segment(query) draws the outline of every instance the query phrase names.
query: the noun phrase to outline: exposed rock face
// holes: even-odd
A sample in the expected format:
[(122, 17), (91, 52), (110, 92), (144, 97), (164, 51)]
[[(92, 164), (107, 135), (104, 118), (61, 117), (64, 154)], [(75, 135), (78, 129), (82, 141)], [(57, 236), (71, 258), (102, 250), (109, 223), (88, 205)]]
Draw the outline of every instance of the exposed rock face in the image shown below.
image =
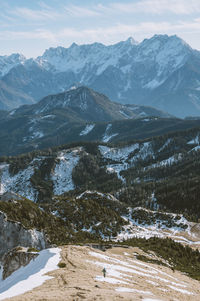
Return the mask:
[(7, 192), (6, 192), (3, 194), (0, 193), (0, 200), (6, 202), (13, 202), (13, 201), (21, 199), (21, 197), (17, 194), (15, 192), (9, 191)]
[(23, 247), (17, 247), (13, 249), (6, 254), (4, 256), (2, 261), (3, 271), (2, 275), (3, 279), (4, 280), (14, 272), (20, 268), (20, 267), (25, 266), (33, 259), (34, 259), (39, 255), (36, 253), (27, 252), (27, 250), (22, 248)]
[(7, 220), (7, 218), (6, 214), (0, 211), (0, 259), (7, 251), (12, 249), (20, 245), (26, 247), (31, 247), (29, 246), (36, 248), (40, 250), (45, 248), (47, 245), (46, 239), (44, 233), (40, 232), (35, 229), (27, 229), (20, 223)]

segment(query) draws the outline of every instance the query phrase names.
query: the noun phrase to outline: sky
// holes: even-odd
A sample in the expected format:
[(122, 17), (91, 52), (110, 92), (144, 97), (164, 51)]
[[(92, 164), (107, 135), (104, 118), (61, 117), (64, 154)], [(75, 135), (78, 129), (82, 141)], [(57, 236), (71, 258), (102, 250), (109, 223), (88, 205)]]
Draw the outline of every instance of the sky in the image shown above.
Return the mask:
[(74, 42), (78, 44), (87, 44), (95, 42), (100, 42), (107, 45), (116, 43), (120, 41), (128, 39), (130, 36), (140, 43), (144, 38), (149, 38), (156, 34), (160, 34), (177, 35), (186, 41), (193, 48), (200, 50), (200, 0), (111, 0), (9, 0), (0, 0), (0, 55), (8, 55), (12, 53), (23, 53), (27, 58), (42, 55), (45, 49), (59, 46), (68, 47)]

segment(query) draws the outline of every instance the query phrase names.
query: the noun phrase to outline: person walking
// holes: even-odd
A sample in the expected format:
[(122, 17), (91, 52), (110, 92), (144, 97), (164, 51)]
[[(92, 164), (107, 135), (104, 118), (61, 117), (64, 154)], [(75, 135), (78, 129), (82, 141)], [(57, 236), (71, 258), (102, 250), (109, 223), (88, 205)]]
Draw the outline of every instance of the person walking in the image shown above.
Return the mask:
[(106, 277), (106, 271), (105, 266), (102, 271), (103, 272), (103, 276)]

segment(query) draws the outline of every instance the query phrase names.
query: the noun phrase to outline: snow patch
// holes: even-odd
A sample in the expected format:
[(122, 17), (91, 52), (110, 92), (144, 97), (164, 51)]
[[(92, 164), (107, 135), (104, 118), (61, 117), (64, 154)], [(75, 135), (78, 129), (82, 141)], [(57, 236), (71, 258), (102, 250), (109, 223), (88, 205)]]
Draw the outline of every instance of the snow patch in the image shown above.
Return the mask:
[(168, 138), (170, 139), (167, 139), (167, 140), (164, 144), (158, 151), (159, 152), (163, 151), (170, 143), (172, 139)]
[(60, 248), (50, 248), (40, 252), (38, 257), (31, 261), (27, 266), (23, 267), (16, 271), (10, 276), (4, 280), (0, 279), (0, 300), (13, 297), (22, 294), (35, 288), (43, 284), (47, 280), (52, 279), (53, 277), (45, 275), (47, 273), (54, 270), (58, 269), (58, 264), (61, 258), (60, 255)]
[(190, 153), (192, 151), (196, 151), (200, 150), (200, 146), (199, 145), (195, 147), (191, 150), (190, 149)]
[(137, 143), (123, 148), (112, 148), (105, 146), (100, 145), (99, 148), (100, 151), (103, 157), (107, 159), (111, 159), (115, 161), (118, 161), (123, 160), (123, 162), (127, 160), (130, 154), (134, 151), (139, 148), (139, 144)]
[(53, 182), (53, 190), (55, 195), (60, 195), (75, 188), (73, 183), (72, 176), (72, 172), (74, 167), (78, 164), (79, 158), (79, 154), (82, 149), (81, 147), (79, 148), (73, 149), (60, 152), (57, 158), (58, 162), (51, 177), (51, 178)]
[(90, 132), (92, 131), (95, 126), (95, 124), (90, 124), (86, 125), (85, 129), (82, 130), (79, 135), (81, 136), (85, 136), (86, 135)]
[(40, 159), (35, 158), (31, 163), (29, 163), (28, 167), (23, 170), (21, 170), (16, 174), (12, 176), (9, 172), (9, 165), (7, 164), (2, 166), (1, 171), (0, 177), (1, 181), (1, 193), (6, 193), (4, 192), (12, 191), (16, 193), (33, 201), (36, 201), (38, 193), (37, 192), (32, 186), (30, 180), (33, 175), (35, 171), (34, 170), (39, 168), (41, 163)]
[(171, 285), (169, 285), (167, 286), (174, 290), (182, 293), (185, 294), (189, 295), (193, 295), (194, 294), (188, 291), (183, 289), (181, 289)]
[(119, 111), (126, 119), (130, 119), (130, 116), (123, 111), (121, 110)]
[(109, 141), (114, 137), (118, 135), (118, 133), (110, 134), (109, 133), (110, 129), (111, 131), (112, 125), (113, 124), (108, 124), (105, 131), (104, 135), (102, 139), (102, 142), (106, 142), (105, 143)]
[[(129, 207), (129, 215), (121, 217), (130, 223), (127, 225), (123, 226), (123, 230), (119, 233), (115, 239), (116, 241), (120, 240), (121, 241), (135, 237), (140, 238), (144, 238), (148, 239), (155, 236), (157, 237), (164, 238), (169, 237), (175, 241), (179, 240), (179, 242), (183, 242), (189, 245), (196, 244), (200, 244), (200, 241), (193, 241), (183, 237), (180, 233), (184, 231), (190, 235), (191, 228), (191, 224), (180, 214), (178, 220), (176, 214), (170, 213), (165, 213), (166, 217), (167, 217), (174, 222), (171, 227), (166, 220), (164, 220), (157, 218), (151, 223), (139, 222), (137, 219), (137, 214), (135, 220), (133, 217), (134, 211), (141, 210), (151, 213), (154, 217), (160, 212), (150, 210), (140, 207), (133, 209)], [(160, 214), (164, 214), (161, 211)]]
[(199, 137), (198, 134), (195, 138), (187, 142), (187, 144), (190, 144), (188, 145), (193, 144), (199, 144)]

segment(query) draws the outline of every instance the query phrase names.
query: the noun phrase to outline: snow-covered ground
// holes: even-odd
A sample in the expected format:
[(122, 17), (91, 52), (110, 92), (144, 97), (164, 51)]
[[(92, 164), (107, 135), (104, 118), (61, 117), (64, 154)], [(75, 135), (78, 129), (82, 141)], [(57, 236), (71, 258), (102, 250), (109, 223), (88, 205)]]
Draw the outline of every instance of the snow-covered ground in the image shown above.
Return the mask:
[(146, 169), (154, 168), (164, 166), (171, 165), (175, 163), (176, 163), (182, 159), (182, 154), (180, 153), (178, 154), (176, 154), (168, 158), (157, 163), (151, 165), (145, 168)]
[(104, 143), (108, 142), (114, 137), (118, 135), (118, 133), (111, 133), (112, 124), (108, 124), (106, 128), (105, 132), (102, 138), (102, 142), (106, 142)]
[[(106, 277), (103, 277), (103, 275), (97, 275), (95, 278), (96, 281), (105, 282), (116, 285), (120, 285), (115, 288), (116, 292), (125, 293), (132, 293), (139, 294), (143, 297), (142, 300), (158, 300), (155, 295), (155, 291), (160, 291), (158, 290), (166, 291), (170, 290), (175, 293), (177, 292), (184, 295), (189, 296), (193, 296), (194, 294), (191, 289), (186, 282), (180, 280), (155, 266), (154, 268), (151, 264), (145, 263), (135, 259), (132, 254), (128, 253), (124, 257), (117, 255), (105, 254), (93, 251), (88, 252), (95, 260), (88, 260), (89, 264), (97, 266), (101, 269), (106, 268)], [(154, 293), (150, 288), (149, 283), (154, 289)], [(145, 299), (149, 296), (152, 299)], [(140, 286), (140, 289), (137, 287)]]
[(37, 192), (32, 186), (30, 180), (34, 173), (34, 170), (39, 168), (40, 164), (41, 164), (41, 160), (36, 158), (29, 164), (27, 168), (24, 169), (19, 171), (18, 173), (13, 176), (9, 173), (9, 166), (10, 165), (6, 164), (1, 165), (1, 172), (0, 176), (1, 182), (1, 193), (4, 193), (8, 191), (13, 191), (17, 193), (22, 196), (34, 201), (37, 199)]
[(81, 131), (79, 135), (82, 136), (84, 136), (91, 132), (95, 126), (95, 124), (87, 124), (89, 125), (85, 125), (87, 126)]
[[(44, 281), (51, 279), (52, 277), (45, 275), (46, 273), (54, 270), (58, 268), (58, 264), (61, 258), (60, 255), (60, 248), (50, 248), (40, 252), (38, 257), (30, 262), (27, 266), (23, 267), (16, 271), (10, 276), (4, 280), (2, 280), (2, 275), (0, 275), (0, 300), (4, 300), (6, 298), (10, 298), (24, 293), (38, 286), (42, 285)], [(2, 268), (1, 271), (2, 274)]]
[[(117, 162), (116, 163), (108, 164), (106, 166), (108, 172), (110, 173), (114, 172), (117, 173), (118, 178), (125, 182), (125, 180), (120, 174), (121, 171), (126, 170), (139, 160), (141, 159), (145, 160), (148, 156), (154, 157), (152, 147), (150, 142), (146, 142), (142, 144), (136, 143), (125, 147), (119, 148), (109, 147), (101, 145), (99, 147), (101, 154), (104, 158), (109, 159), (110, 159)], [(134, 155), (131, 154), (136, 151), (138, 152)]]
[(199, 144), (199, 135), (196, 136), (196, 137), (187, 142), (187, 144)]
[(139, 148), (139, 144), (137, 143), (135, 144), (121, 148), (113, 148), (105, 146), (100, 145), (99, 148), (99, 149), (101, 153), (104, 158), (111, 159), (115, 161), (117, 161), (121, 160), (126, 161), (131, 153), (137, 149)]
[(54, 170), (53, 174), (51, 178), (53, 182), (54, 192), (55, 195), (60, 195), (63, 193), (74, 189), (74, 186), (72, 178), (72, 172), (73, 168), (77, 165), (78, 162), (80, 157), (79, 154), (82, 148), (75, 148), (77, 149), (73, 149), (60, 152), (57, 158), (58, 162)]
[[(129, 207), (129, 216), (122, 216), (125, 220), (129, 222), (128, 225), (123, 226), (123, 229), (121, 233), (119, 233), (115, 239), (116, 241), (120, 240), (121, 241), (135, 237), (140, 238), (144, 238), (148, 239), (155, 236), (157, 237), (164, 238), (169, 237), (175, 241), (190, 245), (200, 245), (200, 241), (198, 237), (191, 233), (192, 224), (185, 219), (183, 215), (179, 215), (181, 219), (177, 219), (177, 214), (169, 213), (164, 214), (175, 223), (171, 227), (167, 225), (166, 221), (158, 218), (150, 224), (144, 222), (146, 221), (140, 223), (138, 220), (133, 218), (132, 215), (135, 211), (139, 210), (143, 210), (152, 214), (158, 213), (158, 211), (153, 211), (143, 208), (139, 207), (133, 209)], [(181, 228), (185, 225), (185, 229)], [(160, 213), (163, 214), (163, 212)]]
[(167, 138), (167, 140), (163, 145), (158, 151), (159, 152), (163, 151), (170, 143), (170, 142), (173, 140), (169, 138), (168, 140)]

